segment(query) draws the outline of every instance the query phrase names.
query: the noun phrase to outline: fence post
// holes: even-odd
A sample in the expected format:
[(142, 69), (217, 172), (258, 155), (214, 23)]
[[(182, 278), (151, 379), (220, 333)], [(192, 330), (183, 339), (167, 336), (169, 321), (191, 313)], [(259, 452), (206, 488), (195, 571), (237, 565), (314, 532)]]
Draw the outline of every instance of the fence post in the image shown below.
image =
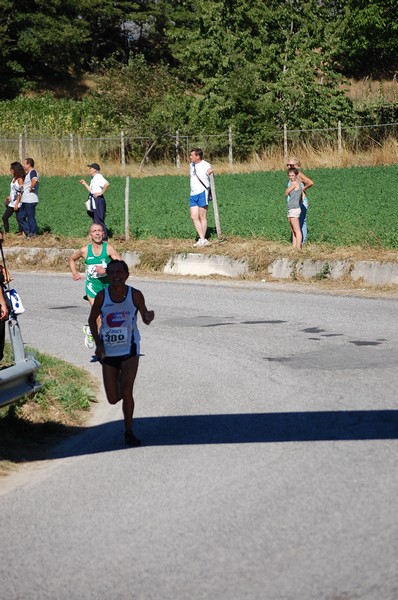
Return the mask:
[(228, 145), (229, 143), (228, 159), (229, 165), (232, 165), (233, 163), (233, 154), (232, 135), (232, 128), (230, 125), (228, 133)]
[(70, 158), (73, 159), (74, 159), (75, 156), (74, 147), (73, 133), (70, 133)]
[(21, 132), (19, 135), (19, 155), (20, 163), (22, 163), (23, 157), (23, 137)]
[(180, 160), (180, 147), (179, 130), (177, 130), (176, 133), (175, 150), (176, 148), (176, 168), (179, 169), (180, 169), (181, 165)]
[(28, 151), (28, 138), (27, 127), (25, 124), (24, 129), (24, 148), (25, 156), (28, 156), (29, 152)]
[(288, 156), (288, 147), (287, 130), (287, 126), (285, 123), (283, 127), (284, 137), (284, 157), (286, 163)]
[(339, 119), (338, 124), (338, 154), (341, 155), (342, 151), (342, 131), (341, 122)]
[(124, 169), (126, 165), (125, 148), (125, 143), (124, 132), (125, 131), (121, 130), (121, 142), (120, 140), (121, 148), (121, 165), (123, 169)]
[(125, 193), (125, 240), (128, 241), (129, 239), (129, 186), (129, 176), (126, 176)]

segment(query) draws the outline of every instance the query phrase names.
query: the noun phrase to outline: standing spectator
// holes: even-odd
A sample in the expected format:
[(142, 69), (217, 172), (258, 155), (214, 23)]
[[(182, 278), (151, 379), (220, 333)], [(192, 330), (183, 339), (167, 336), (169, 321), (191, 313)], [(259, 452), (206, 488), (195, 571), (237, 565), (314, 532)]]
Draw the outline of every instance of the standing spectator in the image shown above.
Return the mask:
[(108, 240), (108, 232), (105, 224), (106, 208), (106, 203), (104, 195), (105, 191), (109, 187), (109, 183), (100, 172), (100, 165), (97, 163), (88, 164), (90, 174), (92, 178), (89, 186), (83, 178), (79, 181), (86, 188), (89, 193), (90, 209), (88, 213), (92, 218), (94, 223), (102, 226), (104, 233), (104, 240)]
[[(5, 321), (7, 320), (9, 311), (6, 303), (4, 291), (4, 286), (7, 281), (7, 275), (5, 268), (0, 270), (0, 362), (4, 355), (5, 333)], [(0, 248), (3, 241), (3, 234), (0, 230)]]
[(288, 169), (296, 169), (300, 172), (298, 176), (300, 181), (303, 193), (303, 201), (301, 205), (300, 223), (300, 227), (302, 234), (302, 242), (304, 243), (307, 239), (308, 234), (307, 223), (307, 211), (309, 203), (306, 194), (307, 189), (314, 185), (314, 182), (308, 177), (300, 170), (300, 163), (296, 157), (290, 157), (287, 163)]
[(10, 185), (10, 195), (5, 200), (6, 209), (5, 210), (2, 217), (5, 232), (9, 233), (9, 218), (15, 213), (18, 223), (18, 233), (23, 235), (23, 222), (24, 212), (21, 201), (24, 190), (24, 186), (25, 172), (23, 166), (18, 162), (13, 162), (10, 166), (10, 171), (12, 175), (12, 179)]
[(39, 200), (38, 196), (39, 184), (39, 176), (37, 172), (34, 168), (34, 160), (31, 158), (26, 158), (23, 163), (23, 167), (26, 173), (24, 183), (24, 190), (22, 198), (22, 206), (23, 212), (21, 222), (24, 231), (27, 237), (30, 238), (36, 237), (38, 233), (38, 229), (35, 214), (37, 204)]
[(201, 247), (210, 244), (206, 238), (207, 226), (208, 195), (210, 184), (210, 175), (213, 171), (211, 164), (203, 159), (203, 150), (199, 148), (193, 148), (190, 153), (190, 197), (189, 201), (190, 209), (190, 216), (199, 238), (193, 247)]
[(299, 219), (301, 211), (302, 199), (303, 193), (301, 184), (299, 180), (299, 171), (296, 169), (289, 169), (288, 174), (290, 185), (286, 190), (284, 195), (288, 197), (288, 212), (287, 214), (289, 223), (291, 228), (293, 248), (297, 249), (301, 249), (302, 243), (302, 235), (300, 227)]

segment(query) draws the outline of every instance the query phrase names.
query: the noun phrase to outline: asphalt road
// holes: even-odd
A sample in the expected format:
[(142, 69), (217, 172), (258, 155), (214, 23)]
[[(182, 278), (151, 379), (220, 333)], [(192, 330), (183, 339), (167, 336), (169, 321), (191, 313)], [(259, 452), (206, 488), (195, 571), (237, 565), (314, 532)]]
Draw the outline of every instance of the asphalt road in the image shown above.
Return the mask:
[[(126, 449), (122, 442), (121, 406), (111, 407), (101, 397), (88, 430), (57, 447), (52, 454), (0, 484), (0, 600), (108, 599), (177, 600), (352, 600), (392, 600), (398, 598), (398, 526), (397, 505), (398, 373), (397, 300), (350, 297), (291, 291), (267, 284), (143, 280), (137, 283), (157, 317), (149, 327), (141, 325), (143, 355), (136, 385), (136, 433), (146, 444), (140, 449)], [(15, 281), (27, 311), (20, 319), (24, 342), (85, 367), (100, 377), (100, 365), (90, 362), (91, 353), (84, 347), (81, 329), (87, 314), (82, 282), (73, 282), (70, 276), (19, 274)]]

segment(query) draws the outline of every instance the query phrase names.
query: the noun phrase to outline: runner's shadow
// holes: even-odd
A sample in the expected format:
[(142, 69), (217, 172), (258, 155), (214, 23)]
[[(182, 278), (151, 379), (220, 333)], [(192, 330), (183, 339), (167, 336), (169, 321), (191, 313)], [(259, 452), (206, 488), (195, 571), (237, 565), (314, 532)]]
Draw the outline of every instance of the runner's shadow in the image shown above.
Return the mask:
[[(375, 410), (377, 411), (315, 412), (194, 415), (180, 416), (166, 416), (135, 418), (134, 432), (142, 441), (144, 447), (159, 446), (225, 444), (274, 443), (332, 441), (398, 439), (398, 411), (390, 410)], [(123, 438), (123, 426), (121, 421), (115, 421), (86, 429), (86, 442), (78, 436), (72, 447), (66, 443), (63, 450), (59, 447), (55, 457), (112, 451), (124, 449)]]
[[(286, 443), (297, 442), (383, 440), (398, 439), (398, 410), (375, 410), (373, 411), (344, 411), (235, 414), (226, 414), (144, 417), (135, 419), (134, 431), (143, 443), (143, 447), (161, 446), (231, 444)], [(75, 434), (54, 447), (40, 450), (30, 457), (22, 456), (20, 462), (54, 459), (124, 450), (123, 433), (123, 425), (121, 421), (113, 421), (90, 427), (70, 428)], [(6, 453), (0, 451), (0, 459), (7, 459)]]
[(398, 439), (398, 411), (390, 410), (375, 410), (377, 411), (313, 412), (234, 414), (225, 414), (143, 418), (135, 420), (138, 437), (145, 440), (145, 446), (256, 443), (299, 442), (393, 439)]

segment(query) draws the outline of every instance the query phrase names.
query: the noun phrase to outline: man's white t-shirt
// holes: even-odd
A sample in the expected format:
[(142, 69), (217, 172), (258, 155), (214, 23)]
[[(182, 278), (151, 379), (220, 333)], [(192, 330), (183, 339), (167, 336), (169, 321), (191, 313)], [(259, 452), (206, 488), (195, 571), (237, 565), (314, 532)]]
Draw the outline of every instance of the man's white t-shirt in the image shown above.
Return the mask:
[(96, 173), (92, 178), (90, 184), (90, 193), (93, 194), (98, 194), (102, 195), (103, 193), (103, 189), (104, 187), (108, 182), (103, 176), (101, 173)]
[[(190, 194), (191, 196), (199, 194), (206, 190), (210, 185), (210, 179), (207, 171), (212, 169), (211, 164), (204, 160), (202, 160), (198, 163), (190, 163), (190, 186), (191, 190)], [(202, 181), (204, 185), (200, 182), (198, 178)]]

